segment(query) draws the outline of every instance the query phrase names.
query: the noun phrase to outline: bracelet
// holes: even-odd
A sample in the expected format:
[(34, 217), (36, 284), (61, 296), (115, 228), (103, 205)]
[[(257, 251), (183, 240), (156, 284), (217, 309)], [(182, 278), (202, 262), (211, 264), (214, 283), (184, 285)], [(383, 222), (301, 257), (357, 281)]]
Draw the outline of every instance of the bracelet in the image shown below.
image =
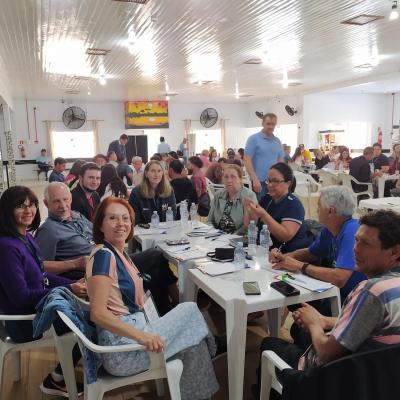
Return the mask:
[(301, 269), (302, 274), (307, 275), (308, 275), (306, 271), (309, 265), (309, 263), (304, 263)]

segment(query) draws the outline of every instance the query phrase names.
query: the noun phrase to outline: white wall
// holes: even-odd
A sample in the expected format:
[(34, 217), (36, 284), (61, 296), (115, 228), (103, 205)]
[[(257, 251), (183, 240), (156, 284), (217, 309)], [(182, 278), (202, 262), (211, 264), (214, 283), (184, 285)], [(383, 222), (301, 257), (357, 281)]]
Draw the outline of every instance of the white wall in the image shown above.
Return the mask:
[[(377, 133), (378, 127), (381, 127), (383, 134), (383, 146), (386, 147), (390, 146), (390, 130), (389, 109), (391, 112), (391, 107), (388, 95), (382, 94), (350, 94), (320, 93), (304, 96), (303, 113), (303, 138), (305, 145), (311, 148), (318, 146), (318, 130), (339, 129), (345, 124), (357, 122), (367, 122), (369, 139), (371, 144), (377, 140)], [(347, 131), (339, 144), (346, 145), (346, 134), (348, 138), (353, 133)]]

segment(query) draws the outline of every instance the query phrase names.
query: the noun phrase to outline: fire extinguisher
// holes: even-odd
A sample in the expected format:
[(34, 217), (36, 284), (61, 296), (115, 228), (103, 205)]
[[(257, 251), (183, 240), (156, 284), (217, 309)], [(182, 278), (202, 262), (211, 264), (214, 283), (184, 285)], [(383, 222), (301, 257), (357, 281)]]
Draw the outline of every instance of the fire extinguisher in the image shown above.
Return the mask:
[(26, 150), (23, 144), (19, 144), (21, 145), (18, 145), (19, 153), (20, 151), (20, 156), (21, 158), (25, 158), (26, 156)]
[(378, 143), (382, 145), (382, 141), (383, 137), (382, 130), (379, 126), (378, 129)]

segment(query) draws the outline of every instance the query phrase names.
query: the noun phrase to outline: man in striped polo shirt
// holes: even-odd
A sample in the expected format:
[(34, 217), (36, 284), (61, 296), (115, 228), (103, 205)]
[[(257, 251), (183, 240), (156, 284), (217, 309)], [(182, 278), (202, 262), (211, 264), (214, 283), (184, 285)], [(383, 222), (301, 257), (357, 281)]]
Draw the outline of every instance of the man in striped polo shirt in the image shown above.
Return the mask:
[[(297, 310), (293, 312), (295, 322), (310, 333), (312, 340), (312, 344), (303, 355), (304, 349), (278, 338), (267, 338), (263, 340), (262, 350), (272, 350), (294, 368), (306, 369), (338, 359), (351, 353), (372, 350), (395, 344), (400, 344), (400, 215), (392, 211), (385, 211), (381, 210), (363, 216), (360, 220), (360, 225), (356, 233), (354, 249), (357, 270), (367, 275), (368, 279), (361, 282), (349, 293), (338, 318), (324, 317), (310, 305), (304, 304)], [(325, 332), (331, 330), (330, 334)]]

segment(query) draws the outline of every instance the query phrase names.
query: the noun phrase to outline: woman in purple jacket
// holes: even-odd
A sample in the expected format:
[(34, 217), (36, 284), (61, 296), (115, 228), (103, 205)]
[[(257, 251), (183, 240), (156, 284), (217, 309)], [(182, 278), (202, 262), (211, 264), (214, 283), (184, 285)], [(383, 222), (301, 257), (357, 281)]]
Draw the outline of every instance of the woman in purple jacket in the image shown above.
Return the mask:
[[(65, 278), (46, 272), (44, 268), (39, 248), (29, 232), (36, 230), (40, 223), (40, 216), (38, 208), (38, 199), (29, 188), (21, 186), (15, 186), (6, 190), (0, 199), (0, 253), (1, 257), (0, 268), (0, 314), (30, 314), (35, 313), (35, 305), (53, 288), (59, 286), (68, 287), (71, 291), (80, 296), (86, 292), (85, 282), (81, 281), (75, 282)], [(32, 321), (6, 321), (7, 332), (14, 342), (20, 343), (34, 340), (32, 333)], [(66, 392), (62, 374), (61, 366), (57, 365), (56, 369), (45, 379), (41, 386), (43, 393), (65, 396)], [(59, 320), (55, 326), (58, 336), (66, 333), (69, 329)], [(79, 361), (80, 355), (79, 349), (76, 345), (73, 354), (74, 361)]]

